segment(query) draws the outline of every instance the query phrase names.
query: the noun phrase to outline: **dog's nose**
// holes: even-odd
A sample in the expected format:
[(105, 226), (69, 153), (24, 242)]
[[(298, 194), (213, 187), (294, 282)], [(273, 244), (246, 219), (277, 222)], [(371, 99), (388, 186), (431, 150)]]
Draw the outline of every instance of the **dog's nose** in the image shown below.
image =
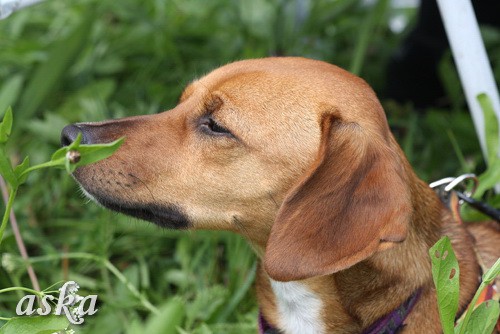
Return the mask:
[(68, 146), (75, 141), (79, 133), (82, 133), (82, 137), (81, 144), (88, 144), (88, 139), (85, 133), (83, 126), (75, 124), (71, 124), (64, 127), (61, 133), (61, 146)]

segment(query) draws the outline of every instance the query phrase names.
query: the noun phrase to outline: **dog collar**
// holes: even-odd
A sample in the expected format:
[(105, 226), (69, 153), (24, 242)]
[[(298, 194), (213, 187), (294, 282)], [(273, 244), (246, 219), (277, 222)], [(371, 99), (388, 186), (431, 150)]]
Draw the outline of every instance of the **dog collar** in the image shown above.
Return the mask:
[[(418, 300), (421, 294), (421, 289), (418, 289), (402, 304), (396, 309), (378, 320), (362, 333), (365, 334), (396, 334), (403, 326), (406, 318)], [(258, 323), (259, 334), (279, 334), (280, 331), (272, 327), (263, 316), (261, 312), (259, 312)]]

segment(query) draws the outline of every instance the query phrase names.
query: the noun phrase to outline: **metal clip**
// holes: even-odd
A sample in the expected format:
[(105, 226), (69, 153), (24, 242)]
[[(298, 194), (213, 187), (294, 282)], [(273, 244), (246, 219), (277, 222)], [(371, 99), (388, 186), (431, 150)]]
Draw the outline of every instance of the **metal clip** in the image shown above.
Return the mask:
[[(444, 204), (451, 208), (452, 212), (455, 212), (452, 198), (457, 197), (459, 198), (458, 204), (468, 203), (471, 207), (492, 218), (498, 222), (500, 222), (500, 210), (493, 207), (484, 202), (472, 198), (472, 196), (476, 190), (479, 182), (475, 174), (464, 174), (455, 178), (451, 177), (445, 178), (431, 183), (430, 187), (436, 190), (438, 195)], [(471, 190), (467, 191), (463, 181), (470, 180), (474, 182)], [(456, 189), (452, 195), (451, 191), (454, 190), (458, 185), (461, 185), (465, 192), (461, 192)]]
[[(452, 190), (456, 188), (457, 186), (462, 185), (464, 189), (464, 195), (471, 197), (475, 192), (478, 186), (479, 181), (476, 175), (471, 173), (467, 173), (469, 174), (464, 174), (459, 176), (455, 178), (453, 177), (449, 177), (430, 183), (430, 187), (434, 189), (436, 188), (443, 187), (444, 192), (448, 193)], [(472, 180), (473, 184), (472, 189), (468, 191), (463, 183), (468, 180)]]
[[(462, 194), (469, 199), (475, 192), (479, 183), (478, 179), (476, 175), (471, 173), (467, 173), (469, 174), (464, 174), (457, 177), (449, 177), (430, 183), (430, 187), (436, 190), (437, 193), (443, 202), (449, 205), (450, 196), (450, 192), (459, 186), (464, 190)], [(473, 181), (472, 187), (469, 191), (464, 183), (469, 180)], [(464, 203), (464, 200), (461, 198), (458, 202), (460, 205)]]

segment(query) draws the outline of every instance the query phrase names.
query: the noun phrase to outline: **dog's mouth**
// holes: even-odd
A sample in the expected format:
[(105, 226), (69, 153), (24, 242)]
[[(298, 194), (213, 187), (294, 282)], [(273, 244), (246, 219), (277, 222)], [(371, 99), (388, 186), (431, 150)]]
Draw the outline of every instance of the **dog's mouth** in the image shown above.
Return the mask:
[(106, 196), (92, 194), (90, 197), (103, 206), (111, 210), (143, 220), (151, 222), (163, 228), (176, 229), (185, 229), (189, 228), (190, 224), (188, 219), (181, 209), (174, 205), (164, 206), (152, 203), (140, 203), (134, 204), (128, 203), (124, 203), (118, 200), (110, 198)]
[[(118, 185), (129, 183), (134, 186), (135, 182), (124, 179), (113, 180), (99, 175), (95, 173), (85, 173), (86, 166), (77, 169), (72, 175), (75, 180), (79, 183), (80, 188), (87, 197), (106, 208), (132, 217), (151, 222), (163, 228), (176, 229), (188, 229), (191, 225), (188, 217), (179, 206), (172, 204), (166, 204), (150, 202), (136, 202), (131, 198), (135, 188), (127, 188), (128, 191), (123, 196), (119, 196), (121, 192), (117, 189)], [(114, 174), (101, 168), (102, 173), (107, 172), (113, 176)], [(117, 173), (123, 176), (125, 173)], [(135, 179), (140, 180), (136, 176)]]

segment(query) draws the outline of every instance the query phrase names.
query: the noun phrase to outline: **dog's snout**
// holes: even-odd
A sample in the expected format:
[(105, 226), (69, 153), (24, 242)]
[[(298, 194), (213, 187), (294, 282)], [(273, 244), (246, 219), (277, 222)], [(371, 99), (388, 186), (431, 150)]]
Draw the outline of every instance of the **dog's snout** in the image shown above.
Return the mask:
[(61, 133), (61, 146), (68, 146), (75, 141), (79, 133), (82, 133), (82, 137), (81, 144), (89, 144), (88, 140), (88, 136), (86, 136), (85, 132), (84, 127), (75, 124), (71, 124), (64, 127)]

